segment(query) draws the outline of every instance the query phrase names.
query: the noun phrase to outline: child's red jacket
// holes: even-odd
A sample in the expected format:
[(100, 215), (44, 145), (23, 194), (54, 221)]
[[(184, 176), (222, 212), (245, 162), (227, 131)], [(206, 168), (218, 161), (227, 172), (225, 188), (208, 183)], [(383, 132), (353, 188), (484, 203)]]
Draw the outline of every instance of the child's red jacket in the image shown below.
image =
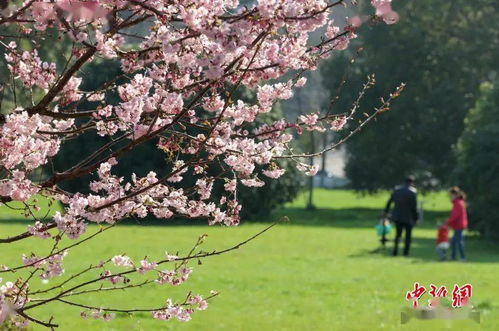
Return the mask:
[(465, 201), (461, 198), (457, 198), (453, 200), (453, 206), (451, 214), (446, 222), (446, 224), (456, 230), (466, 229), (468, 225), (467, 212), (466, 213)]
[(443, 242), (448, 242), (448, 227), (444, 225), (439, 228), (437, 234), (437, 238), (436, 243), (437, 245)]

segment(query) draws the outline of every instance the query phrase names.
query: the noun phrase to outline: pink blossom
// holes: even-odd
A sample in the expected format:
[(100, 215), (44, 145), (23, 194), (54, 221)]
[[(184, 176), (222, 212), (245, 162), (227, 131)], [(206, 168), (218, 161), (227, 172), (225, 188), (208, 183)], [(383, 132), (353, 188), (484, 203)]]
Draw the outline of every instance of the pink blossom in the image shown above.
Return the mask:
[(285, 173), (285, 169), (273, 168), (275, 169), (268, 170), (264, 170), (262, 173), (266, 176), (270, 178), (271, 178), (275, 179), (280, 177)]
[(50, 237), (50, 235), (46, 229), (44, 224), (38, 221), (36, 221), (34, 226), (28, 226), (28, 232), (35, 236), (40, 238), (45, 239)]
[(398, 22), (399, 21), (399, 17), (398, 13), (394, 11), (390, 11), (382, 16), (383, 20), (386, 24), (394, 24)]
[(350, 18), (349, 18), (347, 22), (348, 25), (353, 28), (357, 28), (361, 26), (363, 22), (362, 23), (362, 19), (358, 16), (354, 16)]
[(3, 323), (12, 312), (12, 311), (10, 308), (10, 307), (3, 297), (3, 296), (4, 295), (0, 296), (0, 323)]
[(178, 257), (177, 255), (172, 255), (167, 252), (165, 252), (165, 256), (167, 261), (173, 261), (179, 258)]
[(4, 180), (0, 180), (0, 195), (5, 196), (10, 196), (13, 200), (20, 201), (24, 201), (29, 199), (30, 197), (38, 192), (38, 188), (29, 180), (25, 178), (25, 174), (23, 171), (13, 170), (11, 178)]
[(399, 21), (399, 16), (396, 12), (392, 10), (391, 4), (391, 0), (371, 0), (372, 7), (373, 6), (376, 10), (376, 16), (377, 16), (383, 19), (383, 21), (387, 24), (393, 24)]
[(62, 263), (56, 262), (49, 262), (46, 268), (39, 277), (44, 280), (52, 278), (60, 275), (64, 273), (65, 270), (63, 268)]
[(371, 0), (372, 7), (373, 6), (376, 10), (376, 15), (381, 17), (386, 14), (392, 11), (391, 4), (391, 0)]
[(250, 187), (261, 187), (265, 185), (265, 183), (261, 180), (257, 178), (253, 178), (249, 179), (242, 179), (241, 182), (244, 185)]
[(169, 320), (175, 317), (177, 320), (185, 322), (190, 320), (193, 312), (193, 308), (184, 308), (177, 304), (173, 304), (169, 298), (164, 309), (152, 312), (153, 318), (160, 320)]
[(31, 13), (35, 20), (35, 28), (42, 31), (46, 29), (48, 21), (56, 18), (56, 13), (53, 4), (39, 1), (33, 3), (31, 9)]
[(213, 181), (209, 181), (204, 179), (198, 179), (196, 183), (197, 189), (198, 194), (200, 195), (200, 199), (203, 200), (209, 199), (211, 195), (211, 191), (213, 187)]
[(31, 256), (27, 257), (27, 256), (23, 254), (22, 259), (24, 265), (29, 266), (37, 267), (41, 266), (45, 264), (45, 260), (41, 260), (43, 259), (32, 254)]
[(108, 270), (107, 270), (100, 274), (100, 277), (104, 278), (107, 280), (108, 280), (114, 285), (118, 283), (126, 281), (125, 280), (125, 278), (121, 276), (117, 276), (115, 275), (113, 276), (112, 272)]
[(143, 274), (148, 271), (154, 270), (154, 268), (158, 265), (154, 262), (150, 262), (145, 259), (140, 261), (140, 267), (137, 268), (137, 272), (141, 274)]
[(291, 98), (293, 94), (291, 88), (291, 84), (278, 83), (274, 85), (265, 85), (258, 88), (257, 97), (260, 104), (262, 108), (262, 112), (266, 112), (270, 111), (272, 105), (275, 100), (282, 99), (282, 100)]
[(8, 64), (7, 66), (13, 75), (23, 82), (24, 86), (29, 87), (35, 86), (46, 89), (52, 84), (53, 84), (57, 76), (55, 63), (42, 62), (36, 49), (31, 52), (25, 51), (20, 54), (16, 51), (17, 45), (15, 42), (10, 42), (9, 45), (8, 51), (5, 55), (5, 58)]
[(54, 156), (59, 151), (60, 142), (56, 137), (52, 136), (48, 137), (38, 134), (37, 130), (47, 130), (52, 131), (53, 129), (51, 125), (47, 123), (38, 115), (29, 116), (27, 112), (19, 110), (6, 116), (6, 121), (0, 129), (0, 162), (8, 169), (12, 169), (18, 165), (22, 165), (28, 170), (34, 169), (46, 163), (48, 157)]
[(316, 113), (312, 113), (314, 114), (304, 115), (300, 115), (299, 119), (305, 124), (309, 126), (314, 126), (316, 123), (318, 119), (318, 114)]
[(62, 95), (61, 97), (60, 104), (64, 106), (74, 102), (79, 101), (82, 96), (78, 89), (80, 84), (81, 84), (82, 80), (81, 78), (73, 77), (72, 77), (64, 87), (62, 91)]
[(188, 304), (190, 305), (197, 306), (195, 307), (199, 310), (203, 310), (207, 309), (208, 305), (207, 301), (203, 299), (201, 295), (198, 295), (194, 296), (190, 296), (187, 301)]
[(157, 283), (162, 284), (168, 283), (168, 284), (176, 286), (181, 284), (187, 280), (193, 269), (185, 267), (183, 267), (178, 270), (165, 270), (158, 272), (158, 277), (156, 281)]
[(42, 272), (39, 277), (44, 280), (46, 280), (54, 277), (59, 276), (64, 273), (63, 264), (62, 266), (62, 261), (67, 254), (67, 250), (59, 254), (55, 254), (47, 258), (42, 259), (33, 255), (31, 257), (27, 257), (23, 255), (23, 263), (28, 266), (31, 266), (37, 268), (41, 268)]
[(302, 87), (306, 84), (307, 80), (305, 77), (300, 77), (302, 78), (299, 78), (295, 84), (296, 87)]
[[(105, 96), (105, 94), (103, 93), (94, 93), (90, 95), (89, 94), (88, 99), (87, 97), (88, 101), (103, 101)], [(102, 117), (102, 114), (98, 114), (101, 115)], [(108, 117), (110, 114), (109, 112), (109, 114)]]
[(344, 127), (347, 122), (347, 118), (344, 116), (340, 116), (342, 117), (335, 118), (331, 123), (331, 130), (336, 131), (340, 131)]
[(319, 169), (319, 166), (315, 165), (311, 167), (310, 167), (309, 171), (305, 172), (306, 175), (311, 176), (315, 176), (317, 173)]
[(104, 18), (108, 14), (108, 10), (99, 4), (99, 1), (92, 0), (88, 1), (56, 0), (57, 6), (65, 11), (69, 14), (69, 20), (77, 20), (90, 21), (94, 19)]
[(233, 180), (229, 180), (228, 182), (224, 184), (224, 189), (227, 191), (234, 192), (236, 190), (237, 182), (234, 178)]
[(124, 255), (117, 255), (112, 258), (111, 261), (115, 266), (130, 267), (134, 266), (133, 265), (133, 263), (129, 257)]
[(309, 165), (302, 163), (298, 163), (296, 166), (296, 167), (299, 171), (303, 172), (308, 176), (315, 176), (319, 169), (319, 166), (315, 165)]

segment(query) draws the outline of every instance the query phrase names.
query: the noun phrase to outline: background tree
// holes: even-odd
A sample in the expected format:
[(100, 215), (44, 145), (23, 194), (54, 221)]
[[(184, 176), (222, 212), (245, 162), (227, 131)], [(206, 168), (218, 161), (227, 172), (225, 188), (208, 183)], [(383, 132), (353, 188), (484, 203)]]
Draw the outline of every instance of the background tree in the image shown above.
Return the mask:
[(454, 182), (465, 190), (468, 196), (470, 219), (470, 226), (484, 234), (489, 239), (499, 240), (499, 208), (497, 202), (499, 195), (499, 156), (497, 152), (499, 148), (499, 84), (483, 83), (480, 89), (480, 96), (466, 117), (465, 122), (465, 128), (456, 147), (456, 152), (458, 163), (458, 167), (454, 174)]
[[(374, 29), (364, 24), (359, 31), (360, 39), (351, 52), (355, 52), (361, 46), (363, 50), (358, 57), (352, 54), (345, 56), (358, 58), (349, 75), (349, 86), (359, 86), (368, 74), (374, 73), (378, 82), (365, 96), (362, 105), (368, 109), (396, 82), (406, 82), (407, 88), (394, 109), (385, 115), (383, 119), (366, 128), (363, 133), (348, 143), (348, 156), (346, 174), (355, 189), (372, 191), (392, 187), (407, 174), (415, 174), (418, 178), (418, 185), (429, 188), (439, 186), (448, 182), (457, 162), (452, 149), (463, 129), (463, 120), (478, 95), (479, 84), (496, 73), (499, 68), (496, 58), (499, 51), (499, 27), (496, 18), (499, 12), (497, 1), (490, 0), (437, 2), (429, 0), (415, 1), (402, 1), (394, 4), (402, 19), (394, 27)], [(341, 77), (341, 60), (336, 57), (323, 67), (326, 84), (332, 91)], [(342, 97), (340, 109), (351, 103), (357, 96), (351, 93)]]

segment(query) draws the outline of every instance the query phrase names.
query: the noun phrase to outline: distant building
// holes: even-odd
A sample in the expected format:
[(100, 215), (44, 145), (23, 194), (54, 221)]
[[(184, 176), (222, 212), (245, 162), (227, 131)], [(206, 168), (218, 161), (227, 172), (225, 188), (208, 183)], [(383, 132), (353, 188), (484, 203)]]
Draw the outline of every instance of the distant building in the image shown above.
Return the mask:
[(336, 188), (340, 188), (345, 187), (350, 183), (348, 179), (344, 177), (341, 177), (333, 175), (332, 173), (319, 171), (317, 174), (313, 179), (313, 183), (314, 187), (318, 187), (330, 189)]
[[(350, 182), (346, 177), (344, 172), (345, 160), (345, 148), (342, 148), (326, 153), (325, 167), (325, 171), (320, 170), (314, 178), (313, 183), (314, 187), (319, 187), (331, 189), (334, 188), (339, 188), (347, 186)], [(315, 158), (313, 162), (321, 168), (322, 158)]]

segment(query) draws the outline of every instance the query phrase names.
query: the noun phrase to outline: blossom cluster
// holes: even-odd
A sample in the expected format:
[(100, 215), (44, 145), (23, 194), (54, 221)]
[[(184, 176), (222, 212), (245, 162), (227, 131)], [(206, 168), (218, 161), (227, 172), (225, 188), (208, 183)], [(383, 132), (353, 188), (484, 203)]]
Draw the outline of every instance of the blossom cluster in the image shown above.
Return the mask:
[(381, 18), (382, 18), (384, 22), (388, 24), (392, 24), (396, 23), (399, 19), (399, 16), (397, 12), (393, 10), (391, 4), (392, 0), (371, 0), (372, 7), (373, 6), (376, 10), (376, 15)]
[(158, 310), (153, 312), (152, 315), (155, 319), (162, 320), (169, 320), (175, 318), (180, 321), (186, 322), (190, 320), (192, 313), (196, 310), (205, 310), (208, 306), (207, 302), (202, 296), (198, 295), (190, 295), (186, 301), (186, 308), (178, 304), (174, 304), (169, 298), (167, 301), (164, 309)]
[(42, 272), (39, 277), (44, 280), (59, 276), (64, 273), (62, 261), (67, 254), (67, 251), (63, 251), (63, 252), (51, 255), (47, 258), (42, 258), (38, 257), (33, 254), (30, 256), (23, 255), (22, 259), (24, 265), (32, 267), (41, 270)]
[[(27, 293), (28, 285), (19, 280), (18, 279), (15, 283), (10, 281), (5, 282), (0, 287), (0, 323), (2, 323), (8, 319), (12, 321), (17, 328), (22, 328), (27, 326), (27, 321), (16, 313), (16, 309), (18, 309), (26, 304), (28, 300), (27, 297)], [(2, 278), (0, 278), (0, 284), (2, 284)]]
[(55, 63), (42, 62), (36, 49), (31, 52), (25, 51), (20, 54), (17, 51), (17, 43), (13, 41), (9, 43), (8, 48), (9, 52), (5, 53), (5, 58), (8, 64), (8, 68), (15, 77), (21, 80), (24, 86), (28, 88), (35, 86), (45, 89), (49, 88), (50, 85), (53, 84), (57, 77), (56, 67)]

